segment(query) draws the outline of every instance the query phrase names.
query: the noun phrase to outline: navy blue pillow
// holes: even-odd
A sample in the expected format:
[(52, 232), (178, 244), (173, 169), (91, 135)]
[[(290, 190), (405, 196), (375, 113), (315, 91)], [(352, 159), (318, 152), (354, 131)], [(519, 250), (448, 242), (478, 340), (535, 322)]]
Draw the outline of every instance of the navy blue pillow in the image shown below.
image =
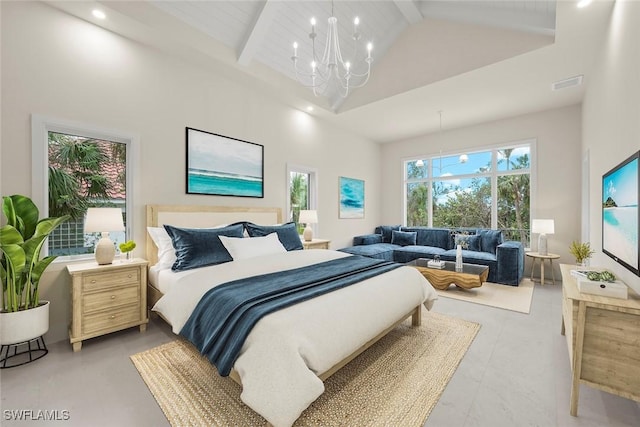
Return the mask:
[(491, 253), (495, 255), (497, 250), (497, 246), (503, 242), (503, 235), (501, 230), (482, 229), (484, 230), (478, 230), (477, 234), (480, 236), (481, 241), (480, 243), (481, 251)]
[(177, 258), (172, 267), (173, 271), (180, 271), (228, 262), (233, 260), (219, 238), (220, 235), (231, 237), (243, 237), (243, 228), (242, 224), (238, 224), (214, 229), (197, 229), (181, 228), (168, 225), (163, 225), (171, 239)]
[(382, 234), (382, 239), (383, 243), (391, 243), (392, 237), (392, 232), (395, 231), (399, 231), (401, 226), (402, 225), (395, 225), (387, 226), (383, 225), (376, 228), (376, 233)]
[(287, 251), (298, 250), (302, 250), (303, 248), (302, 242), (298, 233), (295, 223), (291, 222), (282, 225), (274, 226), (269, 226), (257, 225), (249, 222), (245, 223), (245, 227), (250, 237), (262, 237), (272, 233), (276, 232), (280, 241)]
[(393, 230), (392, 233), (391, 243), (402, 246), (416, 245), (417, 232), (413, 232), (397, 231)]

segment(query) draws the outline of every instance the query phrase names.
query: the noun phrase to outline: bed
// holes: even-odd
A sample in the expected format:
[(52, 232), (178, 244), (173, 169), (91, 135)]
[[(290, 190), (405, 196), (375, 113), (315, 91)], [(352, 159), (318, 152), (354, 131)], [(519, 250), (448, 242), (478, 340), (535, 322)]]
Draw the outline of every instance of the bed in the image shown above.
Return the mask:
[[(417, 270), (409, 267), (400, 267), (385, 273), (267, 315), (257, 322), (247, 337), (229, 376), (243, 388), (241, 400), (275, 426), (291, 425), (299, 416), (324, 390), (323, 381), (373, 344), (400, 323), (411, 317), (414, 327), (421, 323), (422, 305), (430, 309), (437, 296), (432, 287)], [(158, 268), (158, 248), (151, 236), (147, 234), (147, 258), (150, 262), (148, 297), (150, 307), (172, 326), (174, 332), (179, 333), (200, 299), (208, 290), (232, 280), (283, 271), (340, 259), (351, 255), (336, 251), (316, 249), (277, 253), (179, 272), (174, 272), (165, 267)], [(277, 208), (221, 207), (205, 206), (147, 205), (147, 227), (169, 225), (191, 228), (203, 228), (243, 221), (249, 221), (258, 224), (282, 224), (282, 212)]]

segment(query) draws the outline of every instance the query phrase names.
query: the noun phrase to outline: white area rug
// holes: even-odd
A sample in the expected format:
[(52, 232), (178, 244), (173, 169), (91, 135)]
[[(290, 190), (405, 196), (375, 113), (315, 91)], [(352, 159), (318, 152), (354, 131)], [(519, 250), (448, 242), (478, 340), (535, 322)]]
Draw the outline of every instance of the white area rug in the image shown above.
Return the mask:
[(436, 290), (439, 296), (461, 300), (509, 310), (529, 314), (534, 288), (534, 283), (529, 279), (523, 279), (518, 287), (486, 282), (480, 287), (467, 290), (452, 285), (446, 290)]

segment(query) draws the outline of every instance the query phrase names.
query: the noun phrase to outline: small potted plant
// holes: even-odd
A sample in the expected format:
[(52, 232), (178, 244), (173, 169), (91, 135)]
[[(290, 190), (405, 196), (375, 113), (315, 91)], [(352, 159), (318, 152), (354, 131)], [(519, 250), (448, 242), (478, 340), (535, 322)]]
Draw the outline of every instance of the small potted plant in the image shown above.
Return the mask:
[(569, 252), (574, 256), (576, 260), (576, 264), (580, 266), (586, 266), (588, 260), (595, 252), (591, 248), (589, 242), (585, 242), (581, 243), (573, 240), (569, 248)]
[(119, 248), (121, 253), (125, 255), (125, 260), (129, 262), (132, 258), (132, 251), (136, 248), (136, 243), (132, 240), (130, 240), (123, 243), (119, 244)]

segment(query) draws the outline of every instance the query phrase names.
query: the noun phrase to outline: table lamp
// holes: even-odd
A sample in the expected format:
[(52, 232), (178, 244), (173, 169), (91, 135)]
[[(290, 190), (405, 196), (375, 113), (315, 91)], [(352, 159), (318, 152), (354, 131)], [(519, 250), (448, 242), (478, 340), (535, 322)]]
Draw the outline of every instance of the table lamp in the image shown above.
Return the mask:
[(318, 222), (317, 211), (315, 210), (301, 210), (299, 216), (299, 223), (305, 223), (306, 225), (303, 233), (303, 237), (305, 241), (311, 241), (313, 237), (313, 231), (310, 224), (315, 224)]
[(101, 232), (101, 237), (95, 248), (95, 256), (96, 262), (100, 265), (111, 264), (115, 256), (115, 247), (114, 243), (109, 237), (109, 231), (124, 231), (125, 229), (123, 222), (122, 211), (120, 208), (88, 208), (85, 221), (84, 228), (85, 233)]
[(554, 219), (533, 219), (532, 222), (531, 233), (539, 233), (538, 248), (538, 253), (541, 255), (548, 255), (547, 244), (547, 234), (554, 234)]

